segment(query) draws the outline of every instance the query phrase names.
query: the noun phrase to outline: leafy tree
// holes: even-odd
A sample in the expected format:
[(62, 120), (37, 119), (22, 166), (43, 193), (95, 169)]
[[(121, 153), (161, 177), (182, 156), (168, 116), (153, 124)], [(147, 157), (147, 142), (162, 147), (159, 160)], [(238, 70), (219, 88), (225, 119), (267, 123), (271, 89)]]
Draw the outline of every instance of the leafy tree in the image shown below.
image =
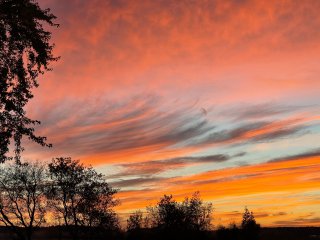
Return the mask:
[(131, 214), (127, 220), (127, 230), (130, 231), (134, 231), (139, 230), (143, 228), (143, 219), (142, 212), (140, 211), (136, 211), (135, 213)]
[(112, 209), (119, 202), (113, 198), (117, 191), (109, 186), (105, 179), (105, 176), (96, 172), (92, 167), (86, 167), (78, 161), (70, 158), (55, 158), (49, 165), (49, 173), (51, 181), (51, 189), (48, 194), (51, 204), (58, 216), (62, 216), (65, 226), (70, 227), (76, 231), (73, 232), (74, 238), (77, 238), (79, 227), (100, 227), (106, 229), (113, 230), (119, 228), (119, 224), (117, 216)]
[(210, 229), (211, 225), (211, 221), (212, 205), (203, 203), (197, 192), (190, 198), (186, 198), (183, 202), (179, 203), (170, 195), (164, 195), (157, 204), (156, 206), (147, 208), (146, 225), (152, 229), (156, 233), (154, 237), (156, 239), (193, 239), (197, 238), (206, 239), (206, 231)]
[(50, 9), (41, 9), (39, 5), (33, 0), (0, 0), (0, 162), (4, 162), (8, 158), (9, 146), (13, 141), (16, 161), (20, 161), (20, 155), (23, 150), (21, 142), (23, 136), (43, 146), (52, 146), (46, 143), (46, 138), (35, 135), (33, 127), (41, 122), (30, 119), (26, 114), (24, 108), (28, 102), (33, 96), (32, 92), (33, 88), (38, 87), (38, 77), (45, 72), (51, 70), (48, 65), (53, 61), (58, 59), (52, 55), (53, 44), (50, 44), (51, 33), (43, 29), (43, 25), (58, 26), (53, 22), (56, 17), (50, 13)]
[(187, 226), (188, 229), (197, 230), (207, 230), (211, 228), (211, 223), (212, 205), (211, 203), (207, 204), (204, 204), (202, 200), (201, 201), (199, 192), (195, 192), (190, 199), (186, 197), (182, 204), (183, 211), (185, 216), (184, 217), (184, 221)]
[(241, 225), (242, 233), (244, 239), (253, 240), (259, 239), (260, 224), (257, 224), (252, 211), (251, 213), (246, 206), (245, 211), (244, 211)]
[(150, 236), (147, 236), (146, 228), (145, 230), (143, 227), (143, 215), (141, 211), (137, 211), (132, 214), (131, 214), (127, 220), (127, 234), (126, 239), (130, 240), (145, 239), (150, 239)]
[(156, 223), (158, 227), (161, 227), (166, 229), (171, 228), (178, 228), (182, 226), (183, 222), (184, 215), (183, 210), (178, 203), (173, 199), (172, 195), (163, 195), (165, 196), (159, 200), (157, 207), (158, 219), (157, 217), (158, 222)]
[(147, 222), (149, 223), (150, 227), (154, 227), (168, 229), (172, 228), (173, 229), (181, 228), (183, 229), (201, 231), (210, 229), (211, 225), (212, 204), (204, 204), (200, 197), (199, 192), (195, 192), (191, 198), (187, 198), (181, 203), (180, 203), (173, 199), (172, 195), (164, 195), (155, 207), (151, 207), (147, 208), (148, 215), (147, 218)]
[(46, 190), (46, 172), (44, 167), (38, 164), (30, 164), (26, 163), (24, 164), (12, 164), (2, 167), (0, 171), (0, 221), (6, 226), (13, 230), (21, 240), (30, 240), (35, 228), (40, 226), (45, 222), (46, 202), (45, 196)]

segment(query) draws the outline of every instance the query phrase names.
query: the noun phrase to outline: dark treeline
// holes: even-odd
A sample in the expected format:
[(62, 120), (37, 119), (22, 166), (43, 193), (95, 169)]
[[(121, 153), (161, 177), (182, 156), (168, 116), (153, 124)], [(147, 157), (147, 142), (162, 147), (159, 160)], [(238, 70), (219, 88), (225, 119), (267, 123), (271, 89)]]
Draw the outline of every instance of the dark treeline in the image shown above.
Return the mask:
[[(206, 203), (201, 200), (199, 192), (195, 192), (191, 197), (187, 197), (181, 202), (177, 202), (172, 195), (164, 195), (156, 205), (147, 207), (144, 214), (140, 211), (133, 213), (128, 217), (126, 226), (121, 226), (119, 218), (113, 208), (120, 203), (115, 197), (117, 190), (111, 187), (106, 181), (106, 177), (102, 174), (97, 173), (92, 167), (85, 166), (76, 160), (61, 157), (53, 159), (49, 164), (10, 162), (2, 165), (0, 171), (0, 222), (11, 232), (12, 239), (27, 240), (34, 239), (35, 233), (40, 227), (55, 226), (60, 239), (162, 239), (212, 239), (212, 214), (213, 208), (211, 203)], [(252, 213), (245, 209), (241, 226), (234, 225), (230, 228), (219, 227), (215, 239), (258, 239), (260, 226), (256, 222)]]

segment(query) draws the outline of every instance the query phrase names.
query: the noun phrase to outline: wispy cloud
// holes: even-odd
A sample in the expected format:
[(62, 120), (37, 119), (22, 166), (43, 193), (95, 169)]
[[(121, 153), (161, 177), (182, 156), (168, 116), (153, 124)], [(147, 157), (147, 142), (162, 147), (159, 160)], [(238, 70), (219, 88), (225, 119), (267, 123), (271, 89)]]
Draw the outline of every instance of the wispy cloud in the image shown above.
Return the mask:
[(286, 226), (310, 226), (319, 225), (320, 221), (320, 217), (315, 217), (311, 218), (298, 218), (291, 220), (287, 220), (275, 221), (274, 223), (275, 225)]
[(262, 121), (259, 119), (270, 118), (268, 119), (278, 116), (291, 114), (295, 112), (299, 112), (299, 110), (301, 110), (312, 107), (313, 106), (307, 106), (281, 105), (274, 103), (269, 102), (267, 103), (263, 103), (245, 107), (238, 105), (222, 110), (220, 114), (233, 118), (234, 118), (234, 121), (251, 120), (253, 120)]
[[(162, 180), (164, 178), (156, 177), (141, 177), (137, 178), (129, 179), (117, 181), (111, 183), (112, 186), (117, 188), (130, 187), (139, 185), (140, 187), (145, 184), (153, 184), (157, 182)], [(145, 187), (144, 190), (146, 190)]]
[(191, 143), (195, 145), (216, 144), (231, 144), (240, 143), (242, 144), (250, 142), (267, 141), (277, 140), (277, 139), (291, 136), (300, 133), (302, 134), (304, 129), (309, 125), (304, 125), (304, 119), (284, 119), (286, 120), (268, 121), (259, 121), (247, 123), (237, 126), (229, 127), (229, 129), (209, 132), (205, 137)]
[(271, 162), (278, 162), (285, 161), (296, 160), (314, 157), (320, 157), (320, 148), (318, 149), (313, 149), (306, 152), (305, 152), (298, 154), (286, 156), (270, 160), (268, 161)]
[[(104, 98), (97, 98), (93, 100), (75, 101), (70, 101), (62, 106), (56, 105), (40, 113), (38, 118), (44, 123), (39, 130), (42, 135), (47, 135), (54, 146), (53, 152), (57, 155), (67, 154), (82, 158), (86, 158), (91, 155), (100, 156), (99, 163), (121, 163), (124, 156), (131, 156), (131, 162), (148, 161), (150, 165), (150, 169), (158, 163), (169, 167), (187, 164), (211, 162), (220, 162), (228, 160), (229, 156), (197, 154), (195, 158), (193, 153), (213, 146), (229, 146), (267, 141), (277, 141), (284, 138), (306, 134), (312, 121), (302, 117), (298, 118), (292, 117), (252, 122), (250, 118), (246, 119), (242, 117), (241, 123), (226, 119), (228, 128), (205, 115), (197, 105), (176, 105), (167, 111), (167, 103), (161, 98), (150, 95), (146, 97), (138, 97), (124, 101), (109, 101)], [(142, 162), (137, 168), (145, 168)], [(40, 152), (41, 148), (31, 150)], [(75, 113), (71, 109), (79, 109)], [(164, 159), (157, 161), (153, 159)]]
[(112, 175), (109, 177), (121, 177), (133, 175), (149, 175), (156, 174), (173, 169), (176, 169), (190, 165), (202, 164), (207, 163), (218, 163), (227, 161), (232, 158), (228, 155), (220, 154), (212, 155), (193, 157), (189, 156), (183, 157), (179, 157), (161, 160), (155, 160), (143, 162), (134, 163), (126, 164), (119, 165), (125, 169), (125, 170), (117, 174)]

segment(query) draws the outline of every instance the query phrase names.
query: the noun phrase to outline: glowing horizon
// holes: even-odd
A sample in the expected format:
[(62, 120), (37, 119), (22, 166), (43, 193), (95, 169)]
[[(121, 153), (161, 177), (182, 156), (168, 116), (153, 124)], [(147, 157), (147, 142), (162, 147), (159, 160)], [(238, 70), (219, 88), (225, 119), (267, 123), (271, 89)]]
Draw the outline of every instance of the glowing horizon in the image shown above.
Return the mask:
[(213, 225), (218, 225), (240, 220), (245, 205), (256, 214), (256, 220), (264, 226), (320, 226), (320, 124), (320, 67), (320, 15), (320, 1), (313, 0), (303, 1), (133, 1), (109, 0), (77, 1), (39, 0), (40, 6), (51, 8), (61, 27), (54, 31), (52, 41), (56, 44), (55, 53), (61, 56), (61, 60), (52, 66), (54, 70), (46, 74), (27, 109), (28, 113), (43, 123), (36, 132), (47, 137), (54, 147), (49, 150), (26, 142), (25, 160), (49, 160), (54, 157), (69, 156), (92, 165), (99, 171), (106, 174), (112, 186), (122, 188), (117, 195), (122, 203), (117, 209), (123, 216), (136, 209), (143, 209), (148, 205), (154, 203), (164, 194), (172, 194), (180, 200), (198, 190), (205, 201), (211, 201), (215, 208)]

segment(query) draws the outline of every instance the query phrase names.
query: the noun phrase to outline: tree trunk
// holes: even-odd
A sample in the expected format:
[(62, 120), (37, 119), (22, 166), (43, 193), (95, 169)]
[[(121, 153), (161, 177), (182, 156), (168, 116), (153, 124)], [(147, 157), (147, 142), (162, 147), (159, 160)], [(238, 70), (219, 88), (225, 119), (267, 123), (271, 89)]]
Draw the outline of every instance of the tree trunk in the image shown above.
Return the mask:
[(33, 233), (32, 229), (28, 228), (26, 232), (26, 240), (31, 240), (32, 238), (32, 233)]

